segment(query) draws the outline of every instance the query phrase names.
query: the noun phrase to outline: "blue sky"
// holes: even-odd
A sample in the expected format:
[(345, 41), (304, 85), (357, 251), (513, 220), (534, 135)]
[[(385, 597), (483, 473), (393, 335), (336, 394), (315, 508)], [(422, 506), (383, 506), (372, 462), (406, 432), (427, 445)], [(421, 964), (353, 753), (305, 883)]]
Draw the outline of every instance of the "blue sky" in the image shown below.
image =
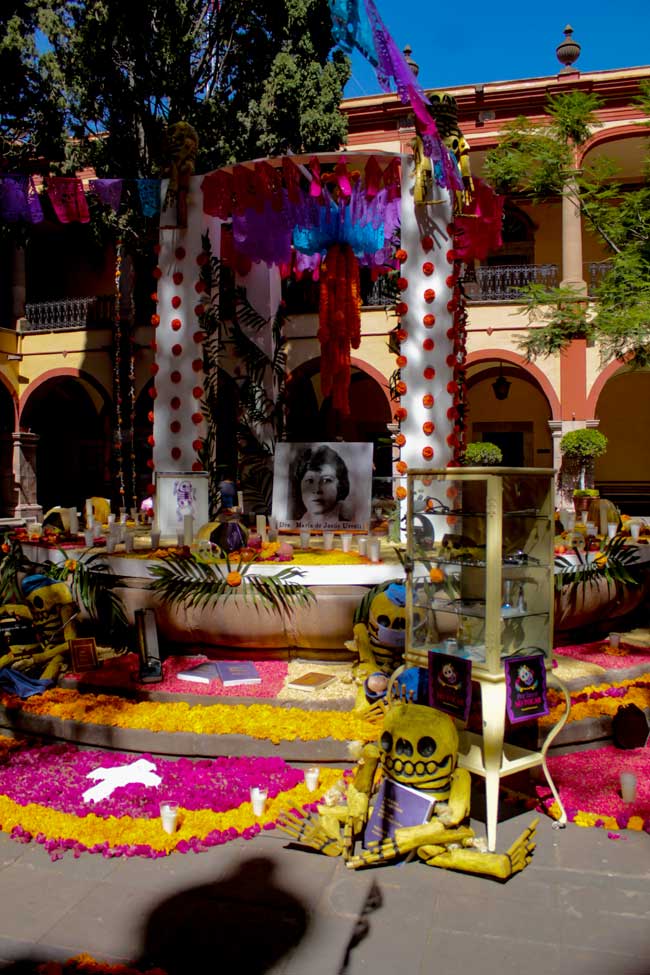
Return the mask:
[[(553, 75), (561, 68), (554, 50), (564, 38), (563, 28), (570, 23), (582, 50), (576, 65), (582, 72), (650, 65), (650, 4), (626, 5), (605, 0), (545, 0), (541, 3), (503, 1), (490, 4), (470, 0), (464, 4), (417, 0), (375, 0), (380, 16), (401, 50), (408, 43), (420, 68), (419, 80), (425, 88), (443, 88), (448, 86)], [(353, 76), (344, 93), (348, 97), (378, 93), (380, 89), (373, 69), (359, 53), (353, 54)]]

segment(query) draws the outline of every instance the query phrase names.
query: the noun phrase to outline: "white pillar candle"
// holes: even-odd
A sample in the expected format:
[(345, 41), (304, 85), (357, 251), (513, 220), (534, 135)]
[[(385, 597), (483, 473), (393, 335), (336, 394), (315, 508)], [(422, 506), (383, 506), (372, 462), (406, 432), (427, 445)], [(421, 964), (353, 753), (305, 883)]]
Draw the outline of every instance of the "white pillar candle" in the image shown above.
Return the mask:
[(87, 528), (91, 528), (93, 521), (93, 505), (91, 499), (87, 499), (85, 503), (85, 519)]
[(351, 533), (342, 533), (340, 536), (341, 541), (341, 545), (342, 551), (346, 553), (350, 551), (351, 545), (352, 537)]
[(253, 810), (255, 816), (262, 816), (264, 812), (268, 793), (267, 789), (259, 787), (250, 787), (250, 797)]
[(92, 528), (84, 530), (84, 542), (87, 547), (92, 547), (93, 543), (93, 538), (94, 534)]
[(79, 524), (78, 513), (76, 508), (69, 508), (69, 530), (70, 534), (77, 534), (79, 530)]
[(267, 527), (266, 516), (262, 515), (256, 515), (256, 530), (258, 534), (259, 534), (263, 541), (267, 541)]
[(125, 548), (125, 553), (132, 553), (134, 549), (134, 536), (130, 531), (125, 536), (124, 540)]
[(363, 535), (359, 537), (358, 544), (359, 554), (365, 556), (367, 555), (368, 536)]
[(367, 554), (371, 561), (375, 563), (380, 561), (380, 542), (379, 538), (369, 536), (367, 544)]
[(315, 791), (318, 785), (320, 771), (318, 767), (310, 767), (305, 769), (304, 776), (307, 789), (311, 792)]
[(168, 834), (172, 834), (176, 832), (178, 819), (178, 803), (170, 801), (165, 801), (160, 803), (160, 813), (163, 830)]
[(310, 545), (310, 540), (311, 534), (309, 530), (301, 530), (300, 535), (300, 545), (302, 549), (308, 549)]
[(636, 798), (637, 782), (637, 776), (631, 772), (620, 772), (620, 778), (621, 794), (623, 801), (627, 803), (634, 802)]
[(334, 543), (334, 532), (326, 531), (323, 534), (323, 546), (324, 550), (329, 551), (333, 549)]

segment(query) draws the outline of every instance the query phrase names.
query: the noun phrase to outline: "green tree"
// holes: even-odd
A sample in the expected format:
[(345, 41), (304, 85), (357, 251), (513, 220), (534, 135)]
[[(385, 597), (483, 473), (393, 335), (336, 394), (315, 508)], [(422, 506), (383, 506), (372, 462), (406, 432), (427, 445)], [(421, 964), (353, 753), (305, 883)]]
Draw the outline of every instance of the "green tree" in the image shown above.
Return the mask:
[(68, 105), (68, 123), (77, 145), (73, 160), (93, 163), (99, 175), (131, 177), (159, 175), (162, 133), (169, 123), (183, 119), (196, 127), (200, 141), (198, 172), (265, 154), (336, 149), (346, 138), (346, 122), (338, 108), (349, 73), (349, 60), (333, 51), (328, 0), (281, 0), (272, 4), (261, 0), (139, 0), (71, 0), (57, 8), (48, 25), (48, 39), (61, 71)]
[[(533, 283), (523, 292), (522, 299), (530, 322), (543, 323), (541, 327), (531, 329), (519, 344), (529, 359), (553, 354), (568, 346), (573, 338), (581, 336), (598, 341), (603, 362), (620, 357), (639, 367), (650, 365), (650, 189), (647, 162), (645, 183), (637, 189), (623, 188), (615, 179), (615, 165), (605, 158), (582, 170), (575, 169), (576, 150), (586, 142), (598, 122), (595, 112), (601, 103), (596, 96), (582, 91), (551, 97), (547, 109), (549, 124), (535, 127), (525, 118), (517, 119), (507, 127), (500, 143), (486, 158), (486, 177), (500, 192), (524, 195), (536, 200), (555, 195), (568, 195), (579, 207), (587, 226), (602, 239), (608, 251), (611, 267), (596, 290), (597, 303), (591, 304), (571, 287), (547, 288)], [(643, 82), (638, 102), (646, 115), (650, 115), (650, 84)]]

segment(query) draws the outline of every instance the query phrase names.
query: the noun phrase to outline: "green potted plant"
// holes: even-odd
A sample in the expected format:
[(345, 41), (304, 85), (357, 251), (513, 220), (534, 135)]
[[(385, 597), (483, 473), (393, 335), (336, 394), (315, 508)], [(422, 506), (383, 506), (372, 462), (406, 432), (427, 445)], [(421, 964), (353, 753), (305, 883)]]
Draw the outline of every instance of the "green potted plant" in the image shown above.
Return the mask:
[(467, 443), (463, 459), (463, 466), (498, 466), (502, 463), (503, 457), (501, 449), (495, 444), (485, 441)]
[(573, 486), (572, 494), (576, 513), (588, 510), (591, 500), (599, 497), (599, 492), (593, 486), (594, 461), (606, 452), (608, 444), (607, 437), (598, 430), (591, 428), (582, 428), (570, 431), (561, 438), (560, 445), (562, 459), (561, 480), (568, 487)]

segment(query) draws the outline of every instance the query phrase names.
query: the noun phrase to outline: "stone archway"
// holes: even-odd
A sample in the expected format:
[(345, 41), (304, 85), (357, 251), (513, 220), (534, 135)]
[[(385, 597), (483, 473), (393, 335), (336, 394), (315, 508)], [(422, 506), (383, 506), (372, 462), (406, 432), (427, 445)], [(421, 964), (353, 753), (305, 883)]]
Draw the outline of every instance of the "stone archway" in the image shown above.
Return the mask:
[[(548, 423), (553, 415), (552, 407), (542, 386), (531, 373), (517, 364), (490, 353), (480, 358), (475, 354), (468, 358), (469, 365), (467, 377), (467, 441), (492, 441), (503, 450), (503, 466), (542, 467), (553, 468), (553, 451), (551, 434)], [(492, 385), (502, 376), (510, 385), (505, 399), (497, 399)]]
[(385, 390), (377, 379), (358, 366), (352, 364), (350, 390), (350, 412), (347, 417), (332, 408), (330, 397), (324, 398), (321, 391), (319, 359), (312, 359), (294, 370), (288, 388), (287, 411), (287, 440), (292, 442), (313, 441), (333, 441), (340, 438), (346, 442), (372, 442), (374, 446), (375, 473), (377, 477), (392, 478), (392, 449), (387, 428), (392, 420), (390, 405)]
[(37, 500), (45, 512), (54, 505), (73, 506), (82, 509), (85, 498), (94, 495), (111, 497), (115, 494), (111, 468), (111, 409), (105, 400), (99, 411), (80, 378), (64, 375), (51, 377), (40, 384), (27, 399), (21, 412), (20, 423), (21, 429), (37, 435), (36, 460)]
[(650, 516), (650, 452), (647, 447), (648, 433), (650, 426), (650, 371), (621, 367), (607, 378), (605, 383), (600, 387), (595, 407), (595, 415), (599, 422), (598, 428), (608, 439), (607, 452), (595, 463), (595, 486), (600, 490), (601, 495), (614, 501), (624, 513)]

